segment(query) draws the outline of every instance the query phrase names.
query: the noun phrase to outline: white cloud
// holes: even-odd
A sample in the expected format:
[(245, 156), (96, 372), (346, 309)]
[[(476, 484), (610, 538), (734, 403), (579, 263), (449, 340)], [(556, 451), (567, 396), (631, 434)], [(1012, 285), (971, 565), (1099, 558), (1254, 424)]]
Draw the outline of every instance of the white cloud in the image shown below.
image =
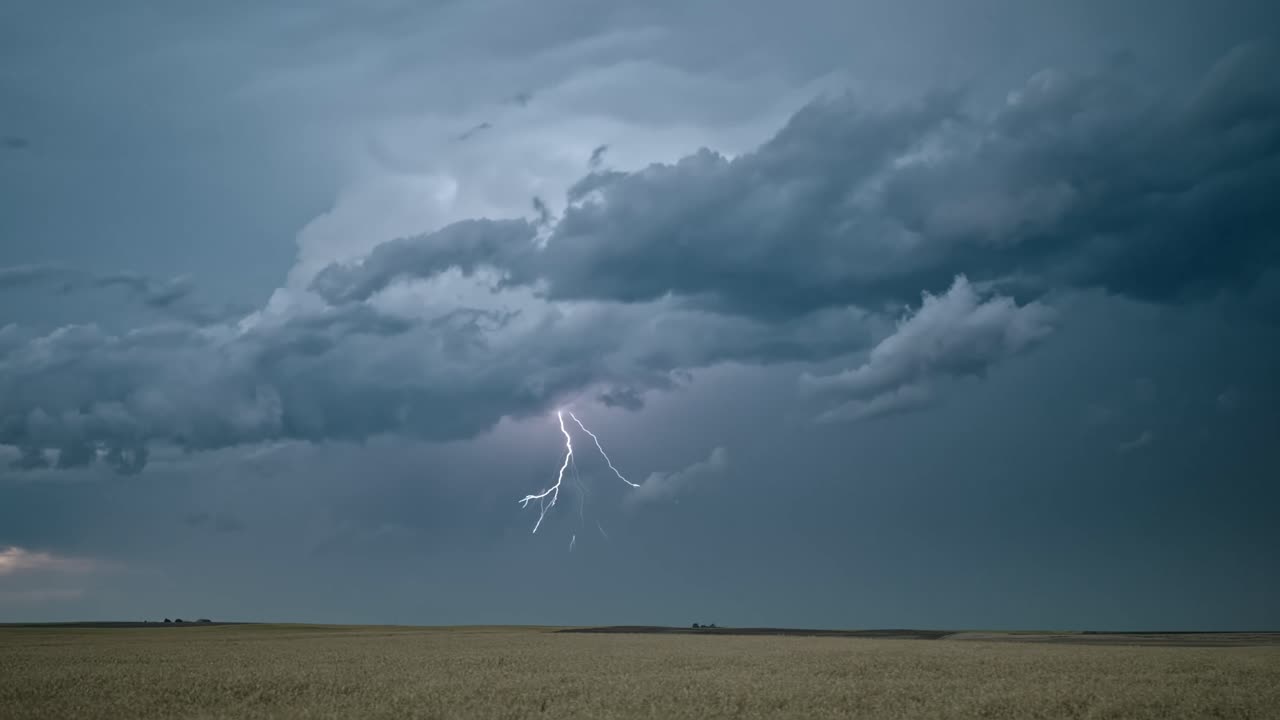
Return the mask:
[(96, 567), (95, 563), (87, 559), (63, 556), (48, 552), (34, 551), (15, 546), (0, 549), (0, 576), (13, 575), (30, 572), (75, 573), (83, 573), (93, 571)]
[(628, 501), (635, 504), (649, 503), (673, 499), (692, 487), (724, 474), (728, 466), (728, 453), (724, 447), (716, 447), (711, 452), (707, 459), (670, 473), (652, 473), (632, 492), (627, 495)]

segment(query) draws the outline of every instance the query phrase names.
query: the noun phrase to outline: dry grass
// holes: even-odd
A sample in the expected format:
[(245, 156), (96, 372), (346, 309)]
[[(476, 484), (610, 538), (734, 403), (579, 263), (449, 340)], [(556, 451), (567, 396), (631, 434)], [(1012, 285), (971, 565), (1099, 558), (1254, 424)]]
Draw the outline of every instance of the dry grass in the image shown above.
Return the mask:
[(1015, 643), (830, 638), (559, 634), (516, 628), (447, 629), (292, 626), (229, 626), (201, 628), (84, 630), (0, 629), (0, 718), (366, 718), (389, 717), (446, 718), (717, 718), (791, 717), (810, 718), (1059, 718), (1280, 718), (1280, 647), (1206, 648), (1105, 647)]

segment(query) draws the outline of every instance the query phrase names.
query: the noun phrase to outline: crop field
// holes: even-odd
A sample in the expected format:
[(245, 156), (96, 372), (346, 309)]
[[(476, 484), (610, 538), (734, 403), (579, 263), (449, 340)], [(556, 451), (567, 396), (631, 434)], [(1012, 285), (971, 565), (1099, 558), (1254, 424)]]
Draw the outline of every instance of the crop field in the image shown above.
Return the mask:
[(929, 639), (624, 632), (569, 633), (527, 628), (422, 628), (283, 625), (230, 625), (202, 627), (98, 628), (0, 628), (0, 718), (22, 718), (748, 718), (773, 717), (822, 718), (1280, 718), (1280, 647), (1270, 638), (1241, 641), (1193, 638), (1187, 643), (1112, 637), (1093, 643), (1078, 636), (965, 634)]

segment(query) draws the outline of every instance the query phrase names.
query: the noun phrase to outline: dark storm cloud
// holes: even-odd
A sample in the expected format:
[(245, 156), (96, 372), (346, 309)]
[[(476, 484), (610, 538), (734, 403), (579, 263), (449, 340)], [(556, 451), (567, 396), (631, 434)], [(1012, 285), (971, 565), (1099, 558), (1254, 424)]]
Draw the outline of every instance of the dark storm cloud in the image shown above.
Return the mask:
[[(277, 439), (359, 440), (387, 433), (435, 441), (472, 437), (507, 419), (540, 413), (587, 392), (614, 406), (637, 407), (645, 391), (674, 386), (688, 371), (720, 364), (824, 363), (829, 366), (867, 348), (884, 314), (931, 291), (856, 368), (806, 380), (805, 387), (828, 407), (824, 420), (858, 420), (927, 406), (945, 379), (978, 375), (1040, 343), (1053, 328), (1048, 307), (990, 293), (1004, 283), (1036, 294), (1058, 286), (1095, 286), (1135, 297), (1174, 301), (1247, 285), (1259, 269), (1275, 265), (1276, 210), (1264, 201), (1280, 162), (1276, 82), (1260, 71), (1262, 51), (1245, 47), (1227, 56), (1197, 83), (1160, 92), (1137, 85), (1132, 67), (1113, 64), (1090, 76), (1041, 73), (992, 114), (967, 111), (959, 95), (939, 95), (888, 109), (866, 108), (845, 95), (806, 106), (758, 150), (731, 159), (708, 150), (632, 172), (595, 171), (574, 184), (560, 220), (471, 219), (428, 234), (383, 242), (355, 263), (329, 265), (310, 286), (325, 302), (280, 313), (271, 306), (237, 324), (155, 327), (116, 335), (91, 326), (72, 326), (35, 338), (14, 327), (0, 328), (0, 445), (59, 451), (58, 465), (80, 465), (99, 455), (123, 473), (140, 471), (154, 442), (199, 450)], [(438, 277), (447, 271), (492, 285), (493, 296), (516, 297), (514, 309), (442, 306), (411, 317), (378, 309), (381, 292), (402, 281)], [(121, 286), (162, 307), (184, 296), (181, 290), (137, 282), (130, 276), (94, 277), (94, 283)], [(8, 274), (10, 284), (35, 282), (41, 273), (30, 269)]]
[(1053, 312), (1037, 302), (1021, 306), (1005, 297), (982, 298), (963, 276), (942, 296), (925, 295), (920, 309), (902, 320), (895, 332), (876, 345), (863, 365), (837, 374), (819, 377), (805, 375), (801, 385), (811, 394), (847, 399), (846, 403), (821, 415), (820, 420), (858, 420), (924, 407), (932, 397), (931, 383), (938, 378), (982, 375), (997, 362), (1028, 350), (1052, 333)]
[(450, 268), (495, 268), (506, 285), (534, 285), (550, 299), (644, 302), (671, 294), (719, 311), (778, 317), (854, 303), (901, 302), (962, 272), (975, 281), (1012, 281), (1034, 293), (1056, 286), (1098, 287), (1138, 299), (1173, 302), (1249, 287), (1280, 259), (1280, 206), (1273, 202), (1273, 188), (1280, 184), (1280, 83), (1271, 72), (1273, 52), (1247, 45), (1232, 51), (1192, 83), (1157, 89), (1146, 84), (1132, 63), (1117, 60), (1090, 74), (1039, 72), (992, 114), (966, 111), (959, 96), (938, 96), (889, 110), (868, 109), (847, 96), (818, 101), (803, 109), (757, 151), (732, 159), (704, 149), (671, 165), (655, 164), (638, 171), (590, 173), (569, 191), (570, 204), (542, 249), (531, 246), (527, 227), (480, 221), (394, 242), (396, 273), (386, 272), (390, 253), (378, 248), (361, 266), (332, 266), (318, 278), (316, 288), (332, 302), (367, 298), (398, 278), (433, 276)]
[(266, 315), (239, 327), (167, 326), (114, 335), (93, 326), (72, 326), (35, 338), (10, 325), (0, 332), (0, 393), (7, 399), (0, 413), (0, 444), (32, 449), (60, 448), (59, 466), (85, 465), (101, 451), (104, 462), (125, 474), (142, 470), (153, 442), (203, 450), (276, 439), (359, 440), (387, 433), (432, 440), (466, 439), (491, 428), (501, 419), (540, 413), (593, 386), (639, 389), (672, 387), (683, 371), (727, 362), (760, 363), (836, 358), (864, 346), (868, 338), (862, 311), (837, 309), (814, 313), (781, 326), (656, 305), (616, 305), (552, 312), (529, 322), (516, 313), (454, 307), (426, 320), (389, 316), (365, 304), (346, 304), (275, 319)]
[(47, 468), (49, 463), (42, 448), (34, 446), (28, 445), (22, 447), (20, 453), (19, 457), (13, 460), (10, 465), (13, 469), (28, 470)]
[(1232, 51), (1195, 81), (1160, 93), (1150, 88), (1133, 65), (1120, 61), (1086, 77), (1054, 72), (1038, 73), (979, 134), (970, 150), (952, 153), (938, 162), (916, 164), (890, 177), (881, 205), (904, 226), (942, 250), (943, 261), (972, 266), (985, 277), (1016, 271), (1031, 273), (1042, 285), (1094, 286), (1146, 301), (1175, 302), (1248, 288), (1280, 258), (1274, 238), (1280, 226), (1280, 210), (1271, 198), (1280, 177), (1280, 84), (1271, 71), (1276, 59), (1274, 49), (1246, 46)]
[(87, 466), (96, 459), (96, 449), (88, 443), (72, 440), (58, 450), (57, 467), (61, 469), (67, 469)]
[(597, 400), (607, 407), (618, 407), (630, 410), (640, 410), (643, 406), (643, 392), (635, 388), (622, 387), (620, 388), (610, 388), (597, 394)]
[(469, 275), (485, 267), (498, 267), (524, 263), (514, 256), (531, 253), (535, 227), (524, 220), (468, 220), (450, 225), (428, 236), (398, 239), (380, 244), (356, 266), (331, 265), (319, 274), (313, 282), (313, 289), (332, 303), (365, 300), (397, 280), (432, 274), (439, 269), (456, 268)]
[[(18, 466), (36, 468), (36, 451), (45, 447), (58, 449), (57, 467), (77, 467), (93, 462), (101, 451), (104, 462), (121, 473), (134, 473), (146, 467), (149, 442), (161, 440), (191, 449), (209, 449), (269, 438), (327, 432), (350, 437), (341, 420), (345, 416), (332, 407), (334, 421), (320, 430), (309, 416), (324, 400), (305, 386), (307, 379), (326, 385), (336, 380), (318, 378), (325, 356), (339, 349), (359, 354), (354, 337), (391, 337), (407, 332), (411, 324), (361, 305), (292, 318), (271, 326), (239, 333), (224, 327), (214, 330), (187, 325), (146, 328), (115, 336), (94, 326), (69, 326), (44, 336), (26, 336), (13, 325), (0, 330), (0, 391), (7, 400), (0, 414), (0, 443), (23, 447)], [(281, 411), (282, 397), (292, 399), (293, 414)], [(351, 409), (352, 422), (362, 422), (358, 411)], [(343, 371), (332, 368), (338, 383)]]
[[(704, 300), (708, 305), (767, 314), (797, 315), (821, 308), (846, 304), (872, 293), (863, 286), (880, 282), (869, 256), (860, 282), (848, 252), (852, 230), (830, 212), (852, 186), (912, 147), (925, 133), (958, 112), (953, 98), (940, 98), (892, 111), (864, 111), (847, 97), (816, 103), (799, 112), (777, 136), (756, 152), (733, 161), (706, 149), (670, 165), (655, 164), (635, 173), (592, 173), (570, 189), (571, 203), (542, 251), (529, 243), (530, 231), (513, 232), (513, 226), (469, 221), (463, 229), (448, 227), (434, 234), (394, 241), (395, 263), (379, 247), (358, 267), (331, 266), (317, 278), (316, 289), (332, 301), (368, 298), (396, 278), (433, 275), (454, 266), (468, 273), (486, 265), (504, 273), (506, 284), (546, 284), (547, 297), (558, 300), (598, 299), (640, 303), (672, 294)], [(397, 268), (394, 276), (381, 270), (390, 264)]]

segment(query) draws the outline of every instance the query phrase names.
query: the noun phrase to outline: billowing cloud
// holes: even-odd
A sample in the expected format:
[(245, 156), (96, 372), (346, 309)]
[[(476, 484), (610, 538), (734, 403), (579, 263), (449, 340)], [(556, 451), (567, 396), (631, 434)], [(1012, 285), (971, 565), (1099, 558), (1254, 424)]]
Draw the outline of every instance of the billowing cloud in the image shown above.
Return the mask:
[[(281, 288), (266, 306), (234, 322), (186, 322), (115, 332), (84, 324), (37, 336), (11, 325), (0, 330), (0, 444), (21, 448), (16, 465), (65, 467), (103, 460), (125, 473), (142, 469), (153, 443), (197, 450), (276, 440), (357, 440), (389, 434), (428, 440), (465, 438), (585, 395), (614, 406), (638, 407), (645, 391), (673, 387), (690, 371), (722, 364), (836, 363), (868, 349), (887, 311), (926, 292), (923, 304), (850, 371), (805, 380), (806, 389), (836, 404), (822, 419), (860, 419), (927, 406), (940, 378), (978, 375), (1041, 341), (1051, 329), (1049, 309), (1034, 297), (1054, 287), (1093, 287), (1165, 303), (1248, 286), (1259, 272), (1276, 267), (1279, 211), (1269, 199), (1280, 165), (1280, 91), (1257, 47), (1230, 53), (1195, 84), (1161, 90), (1140, 84), (1130, 66), (1110, 65), (1090, 75), (1040, 73), (993, 112), (977, 112), (957, 93), (876, 109), (843, 95), (806, 105), (757, 150), (730, 157), (707, 149), (632, 171), (594, 169), (573, 185), (558, 217), (543, 203), (536, 219), (473, 217), (418, 236), (352, 241), (370, 250)], [(84, 283), (126, 287), (150, 304), (175, 306), (186, 291), (128, 276), (72, 275)], [(68, 271), (30, 268), (0, 275), (0, 284), (30, 283)], [(977, 287), (1012, 288), (1024, 301), (978, 292)]]
[(707, 458), (676, 471), (667, 473), (656, 472), (649, 475), (635, 491), (627, 494), (628, 503), (640, 504), (671, 500), (692, 487), (711, 479), (723, 476), (728, 467), (728, 453), (724, 447), (715, 447)]
[(757, 150), (731, 159), (705, 148), (672, 164), (655, 164), (634, 172), (591, 172), (568, 191), (569, 205), (544, 244), (533, 244), (530, 229), (508, 223), (474, 222), (403, 240), (351, 267), (333, 266), (319, 277), (315, 288), (333, 302), (367, 298), (400, 279), (490, 266), (505, 284), (533, 286), (550, 299), (642, 302), (673, 295), (720, 311), (762, 315), (794, 315), (833, 305), (898, 303), (963, 271), (976, 281), (1013, 280), (1034, 291), (1056, 286), (1099, 287), (1136, 298), (1170, 302), (1250, 286), (1280, 259), (1274, 236), (1280, 217), (1270, 191), (1280, 180), (1280, 84), (1269, 71), (1273, 52), (1249, 45), (1230, 52), (1197, 81), (1163, 90), (1148, 86), (1131, 64), (1113, 63), (1089, 75), (1041, 71), (992, 113), (974, 112), (956, 95), (942, 95), (888, 109), (869, 108), (848, 96), (823, 99), (804, 108)]
[(643, 389), (672, 387), (678, 372), (727, 362), (766, 363), (838, 357), (865, 344), (864, 313), (855, 309), (834, 309), (778, 326), (744, 318), (726, 318), (665, 303), (639, 305), (587, 304), (563, 307), (526, 300), (519, 309), (442, 307), (425, 315), (407, 316), (359, 304), (260, 313), (235, 326), (159, 326), (115, 335), (94, 326), (71, 326), (40, 337), (10, 326), (0, 331), (0, 389), (7, 401), (0, 411), (0, 443), (25, 448), (18, 461), (34, 468), (44, 448), (58, 449), (58, 466), (75, 466), (100, 456), (120, 471), (135, 472), (146, 462), (148, 444), (163, 443), (197, 451), (276, 439), (357, 440), (390, 433), (437, 441), (470, 437), (492, 427), (502, 418), (537, 414), (592, 388), (624, 388), (618, 402), (634, 405)]
[(494, 221), (490, 220), (469, 220), (453, 224), (428, 236), (396, 239), (378, 245), (355, 266), (330, 265), (315, 278), (312, 287), (325, 299), (335, 304), (366, 300), (396, 281), (416, 276), (433, 277), (448, 269), (456, 269), (469, 276), (486, 267), (518, 264), (514, 255), (532, 253), (536, 227), (523, 220)]
[[(467, 221), (430, 234), (388, 242), (354, 266), (331, 265), (315, 279), (314, 288), (332, 302), (366, 299), (401, 278), (432, 277), (452, 268), (469, 273), (485, 266), (497, 270), (504, 285), (535, 285), (551, 300), (596, 300), (641, 303), (672, 295), (700, 300), (716, 309), (752, 308), (795, 315), (825, 307), (851, 304), (858, 296), (848, 290), (876, 282), (871, 262), (864, 263), (865, 277), (849, 265), (850, 253), (862, 253), (854, 230), (823, 207), (846, 189), (906, 151), (926, 132), (956, 112), (954, 100), (937, 99), (889, 112), (864, 110), (848, 97), (818, 102), (800, 111), (777, 136), (755, 152), (733, 160), (706, 149), (670, 165), (656, 164), (634, 173), (592, 172), (569, 189), (570, 204), (544, 244), (535, 245), (531, 228), (520, 222)], [(836, 292), (837, 283), (850, 289)]]
[(931, 398), (930, 386), (937, 378), (981, 375), (1003, 359), (1019, 354), (1037, 344), (1052, 331), (1053, 311), (1036, 301), (1020, 306), (1011, 298), (996, 296), (984, 300), (964, 276), (959, 276), (946, 293), (938, 297), (925, 292), (921, 307), (901, 321), (894, 332), (874, 346), (866, 363), (835, 375), (802, 377), (802, 385), (810, 394), (847, 399), (846, 403), (822, 415), (823, 420), (857, 420), (923, 407)]

